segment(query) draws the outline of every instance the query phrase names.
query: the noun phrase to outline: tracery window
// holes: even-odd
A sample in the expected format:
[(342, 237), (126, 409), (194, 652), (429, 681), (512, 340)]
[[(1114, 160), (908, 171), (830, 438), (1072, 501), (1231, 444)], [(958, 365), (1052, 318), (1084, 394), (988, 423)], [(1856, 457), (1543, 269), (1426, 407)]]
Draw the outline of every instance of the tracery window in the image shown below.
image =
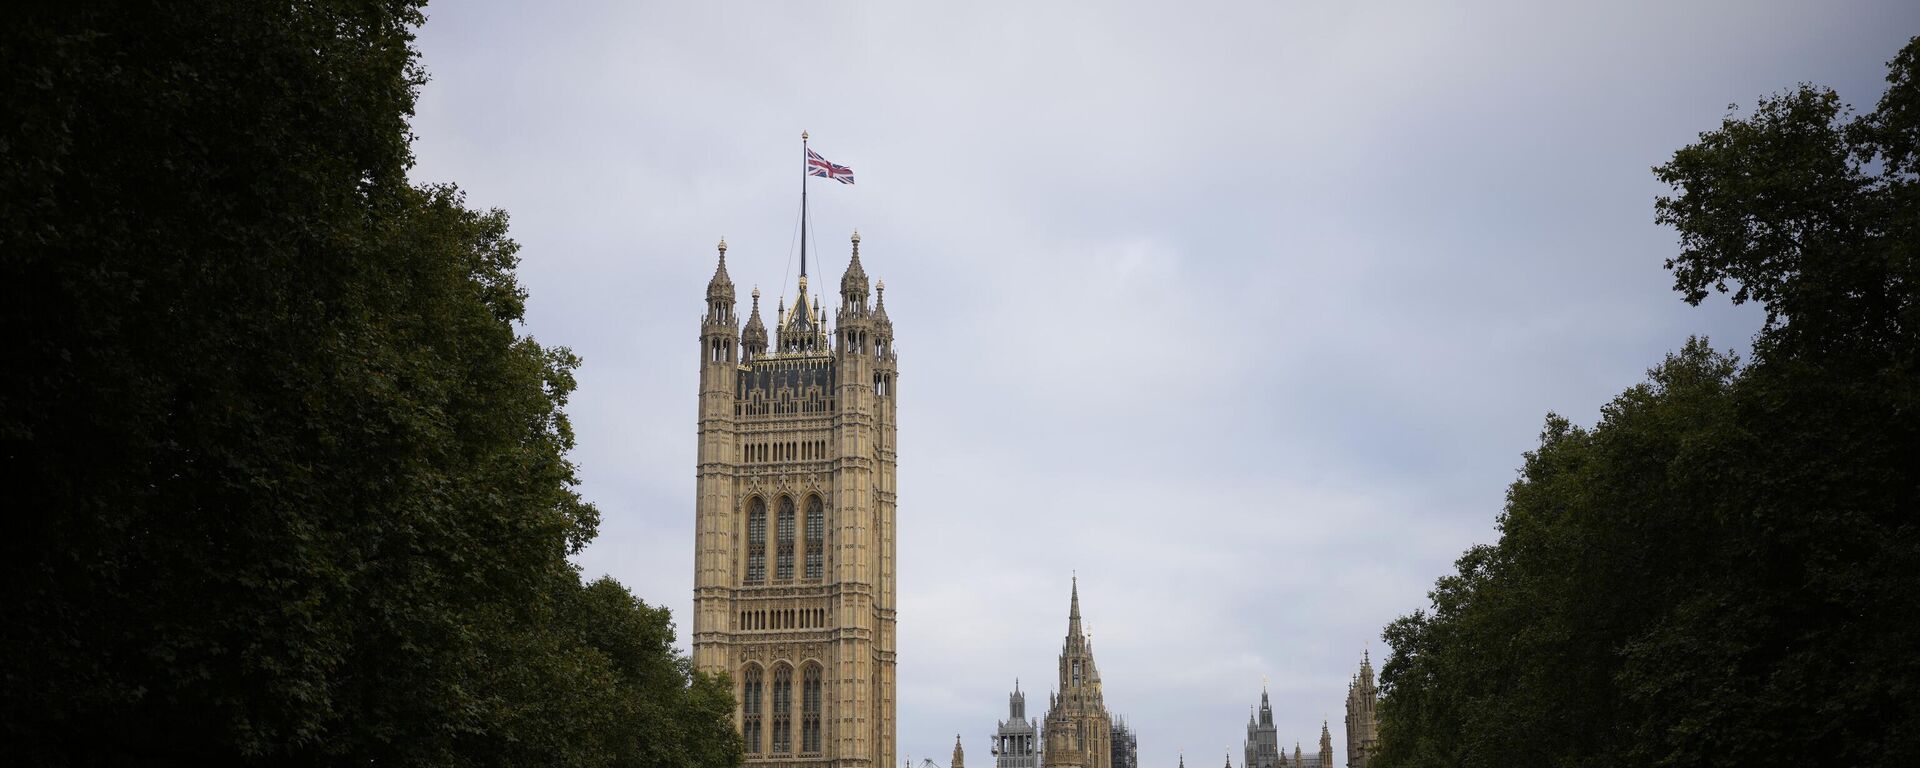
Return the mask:
[(791, 581), (794, 576), (794, 556), (796, 527), (794, 502), (791, 498), (782, 496), (777, 521), (777, 546), (775, 579), (781, 581)]
[(761, 668), (754, 664), (748, 664), (742, 673), (741, 695), (742, 713), (742, 732), (745, 743), (745, 752), (749, 754), (758, 754), (761, 750), (761, 715), (763, 678)]
[(756, 584), (764, 582), (766, 575), (766, 507), (763, 499), (755, 498), (751, 501), (747, 524), (747, 565), (745, 583)]
[(807, 503), (806, 522), (806, 579), (816, 581), (823, 579), (824, 573), (825, 527), (823, 505), (819, 496), (810, 496)]
[(821, 752), (822, 669), (819, 664), (808, 664), (805, 669), (803, 676), (802, 752), (811, 754)]
[(772, 746), (770, 751), (775, 754), (786, 754), (792, 751), (791, 746), (792, 668), (783, 664), (775, 668), (772, 686)]

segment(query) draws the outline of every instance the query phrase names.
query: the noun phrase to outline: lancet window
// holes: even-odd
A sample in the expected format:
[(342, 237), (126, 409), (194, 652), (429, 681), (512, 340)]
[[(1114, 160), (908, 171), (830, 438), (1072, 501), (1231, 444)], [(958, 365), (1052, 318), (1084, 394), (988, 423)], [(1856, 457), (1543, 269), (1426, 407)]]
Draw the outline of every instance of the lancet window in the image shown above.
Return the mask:
[(766, 506), (763, 499), (755, 498), (750, 502), (747, 524), (747, 558), (745, 584), (762, 584), (766, 577), (766, 543), (767, 531)]
[(819, 496), (810, 496), (807, 503), (806, 520), (806, 578), (811, 581), (822, 581), (824, 574), (825, 526), (823, 504)]
[(822, 668), (817, 664), (808, 664), (803, 672), (802, 713), (802, 753), (813, 754), (821, 752)]
[(796, 530), (795, 509), (793, 499), (784, 496), (780, 498), (777, 520), (777, 545), (775, 577), (777, 581), (791, 581), (794, 576), (795, 538)]
[(772, 686), (772, 743), (771, 752), (775, 754), (786, 754), (792, 751), (791, 735), (792, 687), (792, 668), (783, 664), (775, 668)]
[(762, 714), (761, 710), (763, 681), (761, 668), (755, 664), (748, 664), (742, 672), (741, 694), (742, 712), (742, 732), (745, 743), (745, 752), (749, 754), (757, 754), (761, 752)]

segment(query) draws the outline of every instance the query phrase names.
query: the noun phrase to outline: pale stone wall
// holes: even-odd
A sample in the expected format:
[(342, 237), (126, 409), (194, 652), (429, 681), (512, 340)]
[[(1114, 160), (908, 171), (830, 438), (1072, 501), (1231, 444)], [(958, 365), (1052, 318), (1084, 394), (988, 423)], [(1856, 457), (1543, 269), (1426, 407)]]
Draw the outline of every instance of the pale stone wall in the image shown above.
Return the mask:
[[(747, 765), (834, 768), (888, 768), (895, 762), (895, 388), (897, 364), (883, 301), (870, 307), (856, 234), (834, 329), (801, 276), (793, 307), (779, 306), (771, 351), (757, 292), (743, 333), (733, 312), (733, 287), (725, 269), (725, 244), (708, 295), (708, 312), (702, 323), (693, 657), (699, 670), (730, 675), (739, 704), (734, 721), (749, 738)], [(816, 500), (821, 514), (808, 515)]]

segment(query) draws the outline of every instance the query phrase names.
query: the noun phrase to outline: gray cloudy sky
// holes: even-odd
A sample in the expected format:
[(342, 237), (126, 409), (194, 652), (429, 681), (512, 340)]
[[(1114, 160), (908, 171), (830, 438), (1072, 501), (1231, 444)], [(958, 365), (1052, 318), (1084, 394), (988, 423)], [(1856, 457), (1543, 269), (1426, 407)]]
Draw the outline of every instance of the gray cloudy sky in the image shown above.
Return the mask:
[(1920, 7), (1908, 2), (1449, 3), (1295, 2), (1221, 4), (836, 4), (446, 3), (433, 7), (420, 41), (432, 77), (419, 102), (416, 179), (460, 183), (473, 204), (511, 211), (531, 298), (527, 331), (585, 357), (572, 407), (584, 492), (604, 513), (602, 536), (578, 561), (685, 617), (691, 600), (697, 326), (716, 241), (724, 234), (738, 290), (791, 296), (801, 129), (824, 156), (857, 170), (858, 186), (815, 185), (816, 273), (836, 282), (857, 227), (868, 272), (887, 281), (901, 358), (899, 739), (904, 754), (945, 762), (958, 732), (978, 766), (1016, 676), (1043, 704), (1065, 629), (1069, 574), (1077, 569), (1111, 708), (1137, 726), (1144, 766), (1213, 765), (1240, 748), (1247, 711), (1269, 675), (1283, 741), (1311, 749), (1326, 716), (1341, 754), (1345, 683), (1386, 622), (1416, 608), (1462, 548), (1492, 539), (1505, 488), (1549, 410), (1590, 425), (1602, 404), (1695, 332), (1743, 352), (1759, 318), (1750, 308), (1684, 306), (1661, 267), (1676, 238), (1652, 223), (1653, 165), (1755, 97), (1805, 81), (1830, 85), (1863, 110), (1879, 97), (1885, 62), (1920, 25)]

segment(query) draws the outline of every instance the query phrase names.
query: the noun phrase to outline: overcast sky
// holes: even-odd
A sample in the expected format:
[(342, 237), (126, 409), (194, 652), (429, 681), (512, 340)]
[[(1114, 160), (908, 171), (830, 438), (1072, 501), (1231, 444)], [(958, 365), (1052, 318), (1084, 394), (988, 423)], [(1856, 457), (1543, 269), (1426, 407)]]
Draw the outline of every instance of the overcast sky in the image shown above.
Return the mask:
[(572, 406), (584, 494), (603, 512), (601, 535), (578, 562), (675, 611), (685, 649), (691, 598), (698, 325), (717, 240), (725, 235), (739, 295), (793, 296), (801, 130), (824, 156), (857, 171), (857, 186), (813, 186), (817, 279), (837, 286), (852, 229), (861, 230), (866, 271), (885, 281), (900, 354), (899, 741), (904, 755), (946, 763), (957, 732), (978, 768), (1017, 676), (1042, 716), (1065, 629), (1070, 573), (1077, 570), (1109, 706), (1137, 728), (1143, 767), (1239, 761), (1246, 717), (1269, 676), (1282, 742), (1312, 751), (1325, 716), (1343, 765), (1346, 681), (1387, 622), (1418, 607), (1464, 547), (1493, 540), (1504, 491), (1550, 410), (1591, 425), (1600, 406), (1694, 333), (1745, 354), (1759, 314), (1718, 300), (1690, 309), (1669, 288), (1675, 234), (1653, 225), (1654, 166), (1739, 105), (1803, 81), (1830, 85), (1863, 111), (1880, 95), (1886, 62), (1920, 26), (1920, 6), (1910, 2), (1539, 3), (950, 4), (450, 3), (433, 6), (419, 42), (432, 78), (419, 100), (416, 180), (458, 182), (474, 205), (510, 211), (530, 300), (526, 331), (585, 357)]

